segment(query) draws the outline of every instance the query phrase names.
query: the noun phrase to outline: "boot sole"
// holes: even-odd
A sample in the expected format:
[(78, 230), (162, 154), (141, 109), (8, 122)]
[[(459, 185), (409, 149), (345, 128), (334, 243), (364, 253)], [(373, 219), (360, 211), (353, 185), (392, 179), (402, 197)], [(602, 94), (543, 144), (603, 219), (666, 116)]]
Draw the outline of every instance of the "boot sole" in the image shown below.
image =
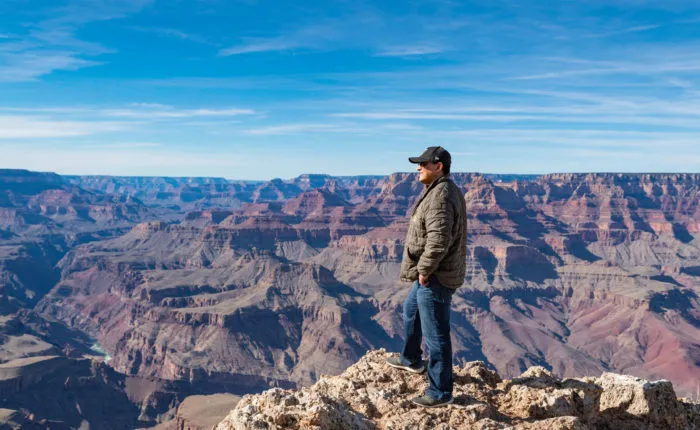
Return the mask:
[(395, 368), (408, 371), (409, 372), (417, 374), (421, 374), (425, 372), (425, 370), (426, 370), (424, 366), (420, 369), (416, 369), (406, 366), (392, 364), (388, 362), (387, 363), (388, 365)]
[(411, 402), (414, 404), (425, 408), (435, 408), (444, 406), (455, 403), (454, 402), (454, 398), (453, 398), (446, 402), (440, 403), (433, 405), (426, 405), (415, 402)]

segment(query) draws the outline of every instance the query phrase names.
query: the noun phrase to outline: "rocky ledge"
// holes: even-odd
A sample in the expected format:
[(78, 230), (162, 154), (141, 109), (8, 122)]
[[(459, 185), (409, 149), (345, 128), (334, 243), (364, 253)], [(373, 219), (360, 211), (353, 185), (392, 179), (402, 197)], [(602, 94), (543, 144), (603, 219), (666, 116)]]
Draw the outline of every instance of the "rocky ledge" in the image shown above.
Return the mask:
[(425, 375), (416, 375), (389, 367), (384, 362), (391, 354), (382, 349), (370, 352), (339, 376), (323, 376), (313, 386), (295, 390), (272, 389), (256, 395), (246, 395), (223, 421), (217, 425), (216, 430), (269, 429), (488, 429), (648, 429), (700, 429), (700, 405), (689, 400), (677, 398), (671, 383), (667, 381), (647, 381), (630, 376), (606, 373), (601, 376), (559, 380), (543, 367), (532, 367), (517, 378), (504, 380), (481, 361), (470, 362), (462, 367), (455, 367), (455, 403), (446, 407), (425, 409), (413, 405), (409, 399), (424, 392), (428, 382)]

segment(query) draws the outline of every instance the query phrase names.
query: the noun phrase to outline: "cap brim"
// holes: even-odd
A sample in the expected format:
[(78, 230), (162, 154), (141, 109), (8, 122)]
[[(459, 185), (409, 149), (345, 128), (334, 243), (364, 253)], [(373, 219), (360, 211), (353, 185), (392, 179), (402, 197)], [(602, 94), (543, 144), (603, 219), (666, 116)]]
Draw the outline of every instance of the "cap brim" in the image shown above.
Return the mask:
[(409, 162), (416, 164), (418, 164), (422, 162), (429, 161), (425, 159), (419, 156), (420, 157), (410, 157), (408, 158)]

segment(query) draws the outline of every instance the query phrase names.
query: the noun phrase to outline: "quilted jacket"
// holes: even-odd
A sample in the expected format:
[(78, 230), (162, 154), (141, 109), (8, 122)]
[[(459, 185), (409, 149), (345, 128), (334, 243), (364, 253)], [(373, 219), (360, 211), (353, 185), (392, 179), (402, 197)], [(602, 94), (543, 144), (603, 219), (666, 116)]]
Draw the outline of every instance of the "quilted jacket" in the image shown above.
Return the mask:
[(450, 288), (459, 288), (464, 282), (466, 267), (467, 223), (465, 199), (460, 190), (448, 176), (442, 176), (425, 188), (413, 209), (405, 242), (400, 274), (401, 281), (412, 282), (417, 280), (420, 273), (425, 276), (434, 275), (441, 284)]

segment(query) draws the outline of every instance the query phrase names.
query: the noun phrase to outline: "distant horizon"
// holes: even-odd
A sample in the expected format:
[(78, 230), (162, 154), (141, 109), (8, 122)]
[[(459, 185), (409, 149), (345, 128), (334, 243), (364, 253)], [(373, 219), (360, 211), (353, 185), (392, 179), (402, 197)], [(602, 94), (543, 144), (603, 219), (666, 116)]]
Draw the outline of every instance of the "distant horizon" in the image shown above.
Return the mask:
[[(262, 182), (266, 182), (278, 179), (284, 181), (292, 180), (304, 176), (322, 176), (336, 178), (377, 177), (383, 177), (395, 174), (413, 174), (417, 172), (405, 171), (398, 171), (385, 174), (336, 175), (327, 173), (301, 173), (297, 175), (288, 177), (275, 177), (259, 179), (243, 178), (231, 178), (219, 176), (197, 176), (139, 175), (122, 175), (100, 174), (66, 174), (53, 171), (39, 171), (20, 168), (0, 168), (0, 174), (3, 171), (23, 171), (32, 173), (47, 174), (54, 174), (64, 177), (101, 177), (124, 178), (161, 178), (184, 179), (219, 179), (234, 182), (239, 181)], [(696, 172), (688, 171), (668, 172), (636, 171), (638, 172), (611, 171), (607, 172), (603, 171), (574, 171), (570, 172), (562, 171), (554, 171), (543, 173), (503, 173), (468, 171), (452, 171), (451, 174), (478, 174), (484, 176), (529, 176), (536, 177), (561, 174), (585, 175), (589, 174), (606, 175), (700, 175), (700, 171)]]

